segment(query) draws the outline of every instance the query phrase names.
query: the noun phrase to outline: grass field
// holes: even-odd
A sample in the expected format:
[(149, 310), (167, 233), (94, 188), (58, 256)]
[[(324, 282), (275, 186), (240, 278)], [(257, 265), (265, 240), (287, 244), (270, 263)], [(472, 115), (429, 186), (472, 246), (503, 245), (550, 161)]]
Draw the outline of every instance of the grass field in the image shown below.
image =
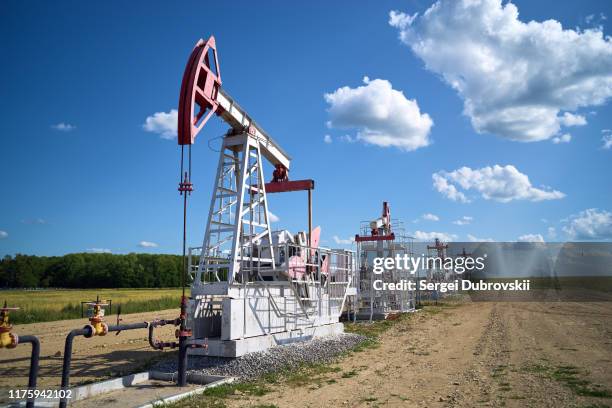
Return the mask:
[[(98, 294), (101, 300), (112, 300), (112, 313), (115, 314), (119, 305), (121, 305), (121, 313), (126, 314), (161, 310), (179, 307), (181, 288), (164, 288), (148, 289), (60, 289), (38, 290), (0, 290), (0, 300), (2, 304), (6, 300), (9, 306), (21, 307), (19, 311), (11, 313), (11, 322), (18, 324), (81, 318), (81, 302), (95, 300)], [(107, 315), (111, 313), (107, 309)]]

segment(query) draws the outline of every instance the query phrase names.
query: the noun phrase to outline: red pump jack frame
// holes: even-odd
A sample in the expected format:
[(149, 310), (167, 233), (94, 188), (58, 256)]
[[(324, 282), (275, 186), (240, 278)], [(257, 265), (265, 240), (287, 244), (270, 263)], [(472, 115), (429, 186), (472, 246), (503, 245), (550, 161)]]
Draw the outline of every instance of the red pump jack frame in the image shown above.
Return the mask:
[(308, 246), (311, 246), (312, 222), (312, 190), (314, 190), (315, 185), (314, 180), (310, 179), (290, 181), (288, 179), (287, 169), (281, 165), (277, 165), (273, 175), (273, 180), (265, 185), (266, 194), (298, 191), (308, 191)]

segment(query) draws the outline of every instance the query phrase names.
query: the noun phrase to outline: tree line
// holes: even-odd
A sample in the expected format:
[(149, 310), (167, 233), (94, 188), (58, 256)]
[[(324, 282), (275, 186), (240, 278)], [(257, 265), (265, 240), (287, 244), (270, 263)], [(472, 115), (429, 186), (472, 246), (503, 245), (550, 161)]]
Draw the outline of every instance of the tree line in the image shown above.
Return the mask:
[(140, 254), (132, 253), (124, 255), (100, 253), (75, 253), (62, 256), (38, 256), (26, 255), (6, 256), (0, 260), (0, 288), (46, 288), (50, 287), (59, 288), (137, 288), (176, 287), (180, 286), (180, 275), (182, 268), (182, 257), (177, 255), (151, 254)]

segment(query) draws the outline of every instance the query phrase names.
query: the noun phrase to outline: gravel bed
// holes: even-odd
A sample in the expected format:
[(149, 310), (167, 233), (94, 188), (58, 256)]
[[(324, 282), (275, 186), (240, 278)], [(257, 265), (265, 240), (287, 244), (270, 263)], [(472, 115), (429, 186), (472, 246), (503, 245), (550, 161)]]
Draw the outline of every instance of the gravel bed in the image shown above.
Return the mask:
[[(241, 380), (249, 380), (279, 370), (296, 367), (305, 363), (330, 363), (339, 355), (364, 341), (366, 337), (361, 335), (345, 333), (336, 335), (312, 339), (308, 341), (273, 347), (265, 351), (250, 353), (237, 358), (229, 358), (206, 356), (190, 356), (188, 362), (188, 372), (235, 377)], [(161, 362), (154, 366), (153, 370), (171, 373), (176, 372), (177, 363), (175, 359)]]

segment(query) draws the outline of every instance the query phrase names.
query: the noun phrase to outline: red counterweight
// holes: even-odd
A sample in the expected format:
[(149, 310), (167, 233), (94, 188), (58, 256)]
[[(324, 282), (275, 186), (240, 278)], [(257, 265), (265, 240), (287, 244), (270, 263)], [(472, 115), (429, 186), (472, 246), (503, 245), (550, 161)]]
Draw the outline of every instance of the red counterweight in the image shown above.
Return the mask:
[(193, 144), (197, 135), (210, 118), (219, 108), (217, 97), (221, 83), (221, 77), (215, 42), (215, 38), (211, 36), (206, 42), (202, 40), (198, 41), (190, 56), (183, 75), (179, 100), (178, 135), (178, 145), (188, 145)]

